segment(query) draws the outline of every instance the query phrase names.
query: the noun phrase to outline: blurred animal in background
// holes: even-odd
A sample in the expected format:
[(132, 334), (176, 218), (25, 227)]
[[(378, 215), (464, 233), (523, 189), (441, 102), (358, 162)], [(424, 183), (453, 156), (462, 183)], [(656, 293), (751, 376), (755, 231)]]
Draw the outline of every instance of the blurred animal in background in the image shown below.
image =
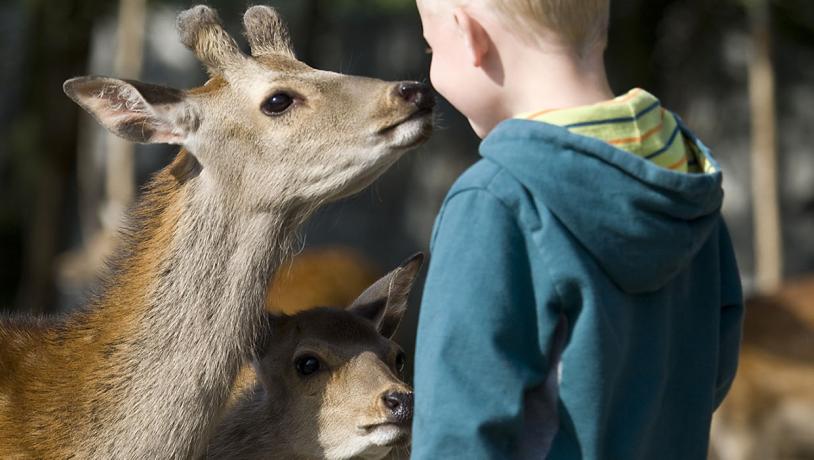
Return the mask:
[(268, 280), (292, 250), (298, 228), (318, 206), (363, 190), (408, 150), (426, 140), (432, 129), (433, 96), (426, 85), (413, 82), (389, 82), (316, 70), (295, 59), (286, 27), (274, 9), (258, 5), (247, 9), (243, 20), (252, 55), (244, 54), (211, 8), (199, 5), (178, 15), (181, 39), (213, 76), (202, 88), (184, 91), (139, 82), (99, 77), (81, 77), (65, 82), (65, 92), (112, 133), (134, 142), (183, 145), (173, 163), (155, 176), (137, 207), (103, 291), (91, 305), (63, 319), (0, 319), (0, 458), (194, 458), (203, 454), (215, 425), (225, 407), (236, 376), (267, 332), (264, 308)]
[[(269, 315), (270, 331), (259, 358), (252, 365), (258, 382), (243, 390), (216, 431), (207, 454), (212, 459), (379, 459), (389, 455), (394, 448), (407, 447), (412, 419), (413, 395), (411, 388), (404, 383), (405, 353), (391, 340), (406, 310), (409, 293), (423, 262), (423, 255), (413, 257), (366, 289), (347, 309), (321, 307), (302, 310), (292, 315)], [(304, 258), (300, 268), (305, 269), (318, 259), (319, 252)], [(334, 260), (336, 252), (326, 254), (326, 260)]]
[(312, 307), (330, 305), (349, 305), (361, 292), (375, 281), (380, 273), (371, 261), (362, 254), (348, 247), (324, 247), (326, 248), (308, 249), (294, 257), (290, 262), (284, 263), (271, 279), (266, 300), (266, 310), (272, 313), (291, 315)]
[(711, 445), (711, 457), (720, 460), (814, 460), (814, 277), (808, 277), (785, 285), (774, 294), (755, 297), (747, 302), (743, 340), (738, 373), (728, 396), (714, 416)]

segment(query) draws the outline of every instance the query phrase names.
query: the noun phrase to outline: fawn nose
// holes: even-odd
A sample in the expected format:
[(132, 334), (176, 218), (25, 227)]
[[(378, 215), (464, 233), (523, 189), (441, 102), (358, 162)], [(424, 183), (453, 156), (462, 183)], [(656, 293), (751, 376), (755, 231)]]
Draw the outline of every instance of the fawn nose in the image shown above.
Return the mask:
[(413, 104), (421, 110), (427, 110), (432, 109), (435, 105), (435, 98), (432, 91), (428, 85), (418, 82), (402, 82), (397, 87), (398, 95), (407, 102)]
[(389, 411), (395, 421), (402, 424), (406, 424), (412, 422), (413, 412), (413, 393), (397, 392), (387, 392), (381, 397), (385, 406)]

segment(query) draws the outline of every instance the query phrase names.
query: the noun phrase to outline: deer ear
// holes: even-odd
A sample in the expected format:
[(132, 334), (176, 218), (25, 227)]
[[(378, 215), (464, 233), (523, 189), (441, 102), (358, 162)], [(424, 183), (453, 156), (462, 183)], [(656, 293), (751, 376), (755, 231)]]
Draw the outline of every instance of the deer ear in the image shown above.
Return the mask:
[(109, 131), (129, 141), (140, 143), (184, 144), (190, 134), (196, 130), (199, 124), (199, 118), (180, 90), (133, 81), (129, 81), (100, 77), (78, 77), (65, 82), (64, 90), (67, 95), (89, 113), (103, 126)]
[(372, 322), (381, 335), (390, 338), (394, 335), (406, 311), (408, 298), (415, 280), (424, 261), (424, 256), (421, 252), (404, 261), (400, 266), (377, 281), (362, 293), (351, 305), (347, 310)]

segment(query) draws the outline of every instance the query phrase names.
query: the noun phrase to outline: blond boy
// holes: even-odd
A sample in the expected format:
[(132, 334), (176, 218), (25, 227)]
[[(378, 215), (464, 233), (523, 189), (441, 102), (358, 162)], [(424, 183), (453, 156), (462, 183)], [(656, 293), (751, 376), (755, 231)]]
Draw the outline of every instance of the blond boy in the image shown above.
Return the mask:
[(729, 236), (719, 212), (723, 198), (720, 169), (705, 146), (651, 94), (637, 88), (615, 98), (607, 81), (603, 58), (607, 40), (609, 0), (417, 0), (426, 39), (433, 50), (431, 78), (435, 88), (466, 116), (482, 139), (481, 160), (460, 177), (447, 196), (438, 217), (431, 244), (432, 256), (418, 328), (413, 459), (549, 458), (554, 459), (705, 459), (711, 415), (726, 394), (736, 369), (743, 306), (739, 276)]

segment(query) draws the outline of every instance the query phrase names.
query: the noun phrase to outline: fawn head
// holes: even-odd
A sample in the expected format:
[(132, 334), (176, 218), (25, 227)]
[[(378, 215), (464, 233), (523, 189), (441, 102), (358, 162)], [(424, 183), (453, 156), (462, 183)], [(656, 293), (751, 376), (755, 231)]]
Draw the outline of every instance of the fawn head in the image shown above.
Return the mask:
[(101, 77), (80, 77), (66, 81), (64, 91), (111, 132), (133, 142), (178, 144), (189, 153), (171, 170), (180, 180), (201, 176), (203, 184), (224, 188), (248, 211), (265, 212), (282, 205), (307, 207), (355, 193), (371, 183), (404, 152), (427, 139), (431, 132), (434, 98), (427, 86), (417, 82), (388, 82), (313, 69), (295, 58), (286, 26), (272, 7), (254, 5), (245, 12), (244, 25), (252, 55), (245, 55), (222, 25), (215, 11), (201, 4), (179, 14), (177, 24), (182, 41), (207, 68), (212, 78), (202, 87), (185, 91), (140, 82)]
[(406, 310), (408, 295), (423, 261), (423, 255), (417, 255), (373, 284), (348, 309), (320, 308), (304, 311), (289, 317), (271, 317), (271, 330), (264, 354), (254, 365), (266, 395), (265, 402), (285, 429), (281, 439), (276, 439), (273, 445), (297, 446), (297, 457), (335, 459), (384, 457), (393, 447), (407, 444), (409, 438), (413, 409), (413, 391), (404, 381), (405, 354), (392, 338)]

